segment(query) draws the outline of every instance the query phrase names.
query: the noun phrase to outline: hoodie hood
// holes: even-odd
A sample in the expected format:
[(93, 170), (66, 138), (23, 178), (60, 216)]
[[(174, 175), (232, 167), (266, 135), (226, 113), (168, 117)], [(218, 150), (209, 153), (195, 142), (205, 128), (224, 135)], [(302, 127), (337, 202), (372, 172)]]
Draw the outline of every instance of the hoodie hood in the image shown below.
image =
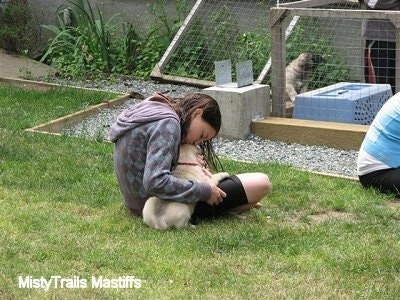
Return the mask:
[(117, 118), (116, 122), (113, 123), (110, 129), (110, 141), (115, 142), (122, 136), (127, 132), (140, 125), (144, 123), (152, 122), (167, 118), (173, 118), (180, 122), (179, 118), (174, 109), (167, 104), (171, 101), (166, 97), (159, 93), (155, 93), (150, 97), (137, 104), (131, 106), (123, 111)]

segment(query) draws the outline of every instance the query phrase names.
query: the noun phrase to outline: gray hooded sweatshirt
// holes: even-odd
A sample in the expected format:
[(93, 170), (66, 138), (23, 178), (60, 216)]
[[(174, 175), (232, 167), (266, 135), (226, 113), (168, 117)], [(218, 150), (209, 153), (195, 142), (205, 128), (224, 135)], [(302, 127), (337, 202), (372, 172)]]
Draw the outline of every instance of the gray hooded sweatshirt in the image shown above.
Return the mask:
[(159, 100), (168, 102), (171, 100), (160, 94), (156, 93), (138, 104), (125, 109), (117, 118), (116, 122), (111, 126), (110, 139), (115, 144), (114, 153), (114, 166), (117, 179), (126, 206), (140, 216), (146, 200), (151, 196), (155, 196), (161, 199), (189, 203), (195, 203), (199, 201), (207, 201), (211, 194), (211, 189), (208, 183), (184, 180), (172, 176), (170, 172), (177, 163), (181, 138), (180, 120), (174, 109), (166, 103), (162, 103), (154, 100)]

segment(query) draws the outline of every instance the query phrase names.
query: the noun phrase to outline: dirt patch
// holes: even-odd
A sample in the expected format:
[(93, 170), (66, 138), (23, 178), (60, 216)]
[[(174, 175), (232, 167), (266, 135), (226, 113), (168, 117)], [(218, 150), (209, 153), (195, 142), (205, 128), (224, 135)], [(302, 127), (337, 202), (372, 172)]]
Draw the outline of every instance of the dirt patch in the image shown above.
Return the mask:
[(356, 216), (351, 213), (345, 212), (329, 211), (331, 212), (322, 213), (314, 215), (310, 215), (309, 218), (315, 223), (320, 223), (326, 221), (333, 220), (337, 220), (350, 221), (355, 220)]
[(400, 200), (392, 200), (394, 201), (390, 201), (386, 203), (386, 206), (393, 209), (399, 209), (400, 207)]
[(352, 213), (346, 212), (331, 211), (327, 212), (310, 215), (304, 215), (301, 217), (289, 217), (285, 219), (288, 223), (300, 225), (301, 224), (316, 224), (321, 223), (326, 221), (337, 220), (348, 221), (352, 221), (356, 219), (356, 215)]

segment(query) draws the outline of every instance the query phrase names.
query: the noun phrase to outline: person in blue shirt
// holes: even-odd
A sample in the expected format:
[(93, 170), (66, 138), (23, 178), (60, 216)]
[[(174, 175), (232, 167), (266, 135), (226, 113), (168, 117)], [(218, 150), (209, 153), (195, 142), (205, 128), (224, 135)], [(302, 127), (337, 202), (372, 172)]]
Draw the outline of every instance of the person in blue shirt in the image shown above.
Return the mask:
[(361, 184), (367, 188), (372, 187), (384, 193), (394, 193), (399, 199), (400, 195), (400, 93), (397, 93), (386, 102), (379, 111), (370, 126), (360, 148), (357, 161), (357, 172)]

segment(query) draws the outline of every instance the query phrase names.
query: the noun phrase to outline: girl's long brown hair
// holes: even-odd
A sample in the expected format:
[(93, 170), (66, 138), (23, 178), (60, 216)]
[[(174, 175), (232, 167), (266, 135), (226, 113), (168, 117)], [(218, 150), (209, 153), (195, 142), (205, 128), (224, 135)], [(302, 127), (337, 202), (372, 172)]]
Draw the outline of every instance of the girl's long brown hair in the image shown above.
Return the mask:
[[(202, 119), (206, 122), (218, 133), (221, 127), (221, 115), (218, 103), (215, 99), (208, 95), (201, 93), (190, 93), (181, 98), (174, 99), (172, 102), (173, 107), (177, 113), (180, 119), (181, 131), (181, 142), (186, 138), (191, 121), (191, 117), (196, 109), (203, 109)], [(211, 168), (216, 171), (223, 168), (214, 150), (211, 139), (203, 142), (200, 146), (203, 151), (204, 158)]]

